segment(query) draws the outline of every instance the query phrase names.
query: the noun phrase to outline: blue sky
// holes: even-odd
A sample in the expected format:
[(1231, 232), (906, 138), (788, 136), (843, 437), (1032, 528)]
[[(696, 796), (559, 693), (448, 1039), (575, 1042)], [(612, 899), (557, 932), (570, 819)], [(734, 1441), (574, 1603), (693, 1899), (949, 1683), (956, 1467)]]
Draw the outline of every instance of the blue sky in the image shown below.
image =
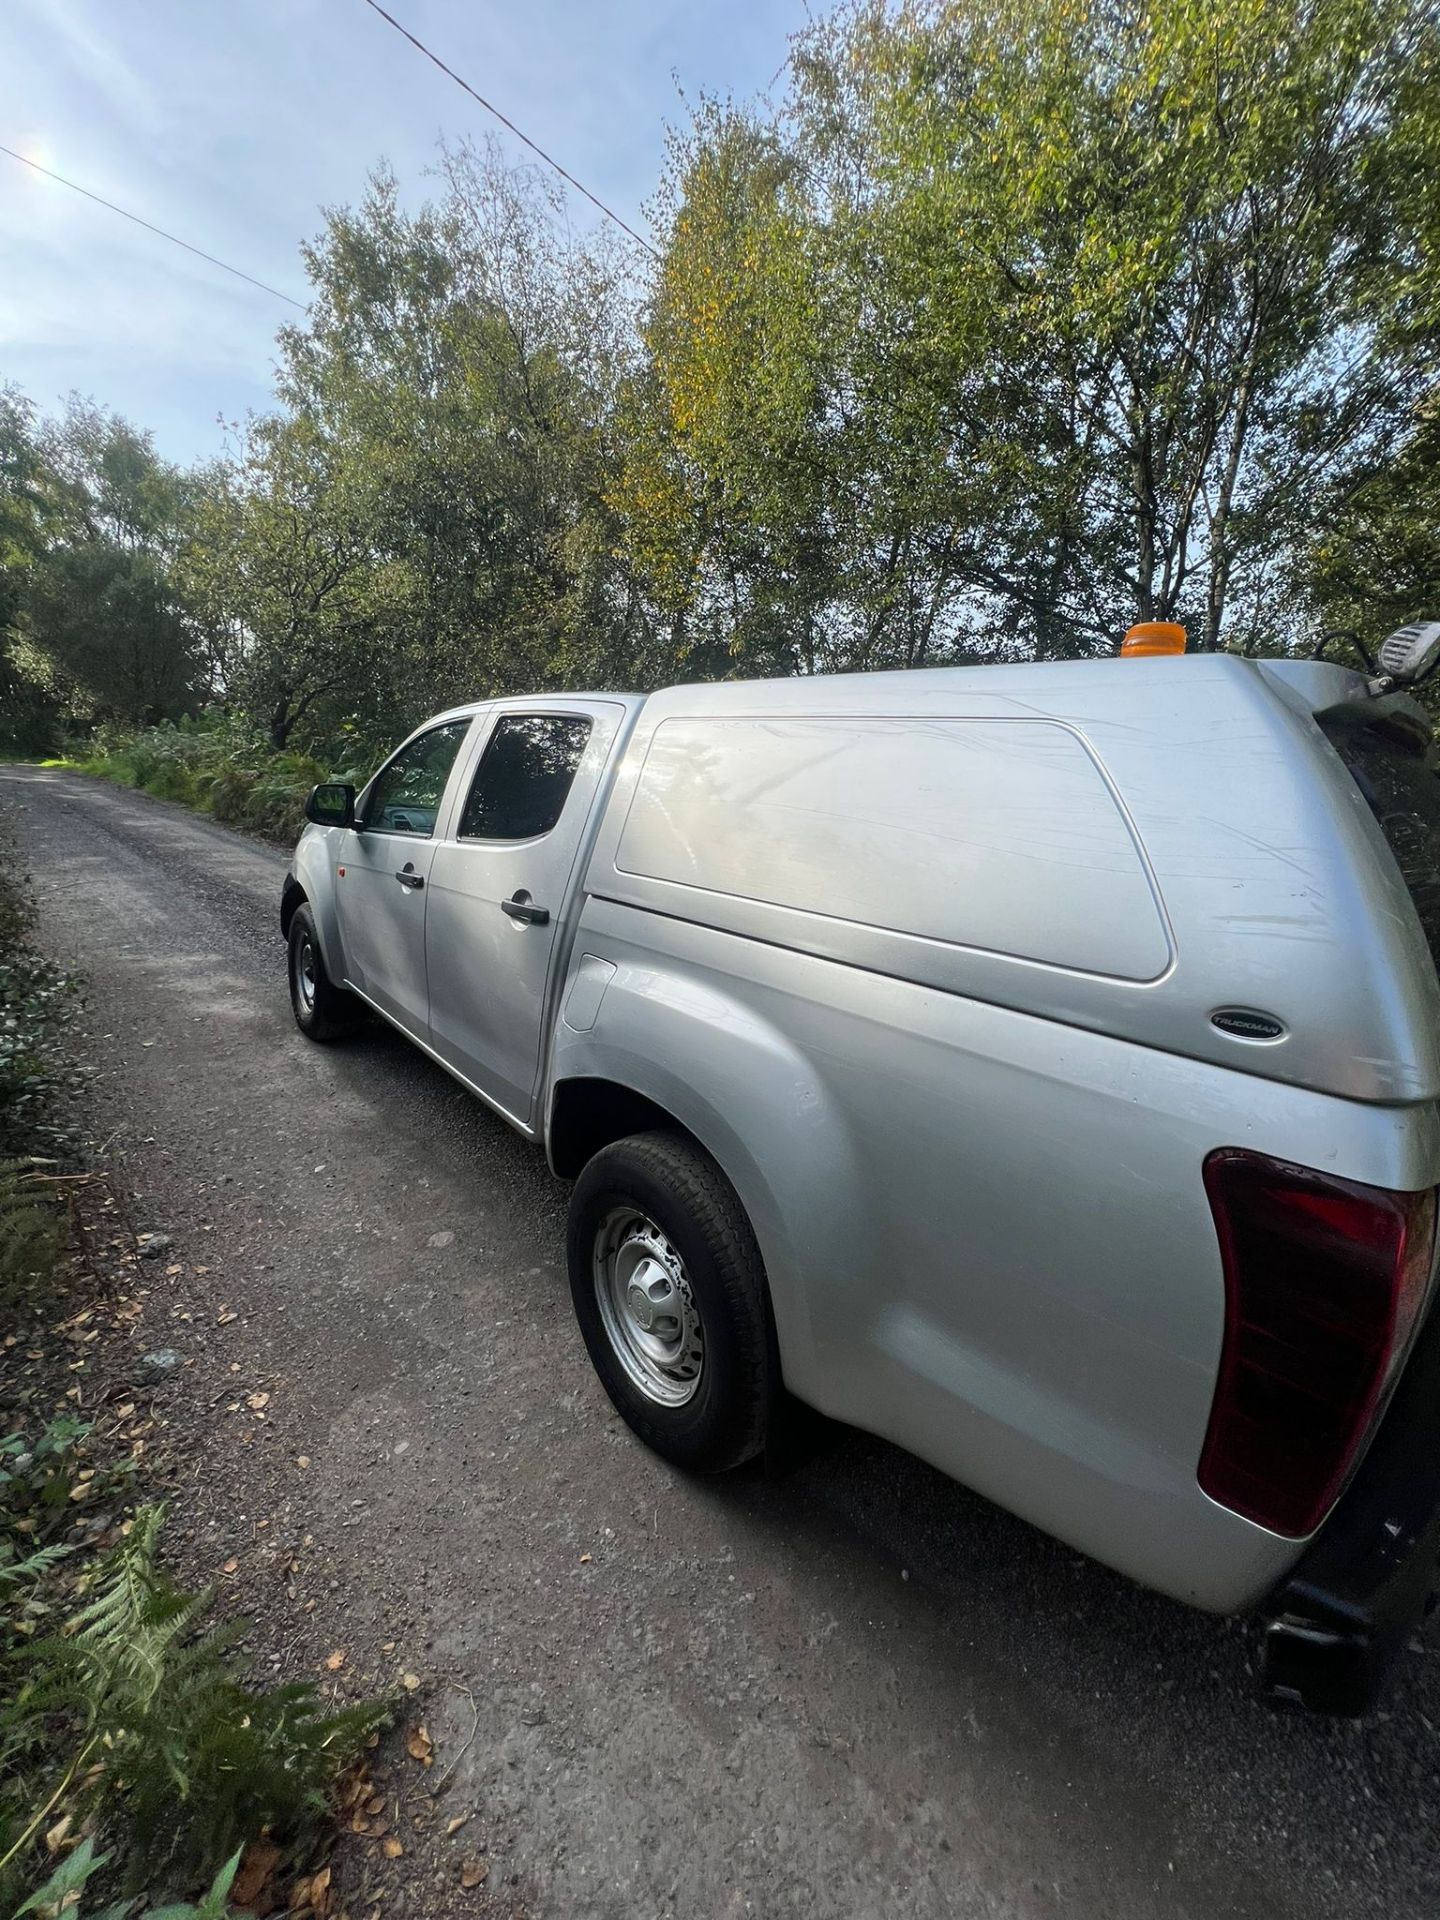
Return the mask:
[[(387, 158), (410, 199), (422, 198), (439, 137), (498, 130), (493, 121), (359, 0), (0, 0), (0, 141), (303, 300), (306, 289), (297, 243), (320, 228), (322, 207), (357, 201), (370, 167)], [(0, 384), (15, 382), (47, 410), (78, 389), (152, 430), (161, 453), (182, 461), (220, 451), (225, 420), (269, 401), (275, 329), (294, 311), (0, 155)], [(803, 0), (565, 0), (387, 0), (389, 10), (639, 230), (662, 163), (665, 127), (686, 115), (677, 90), (751, 96), (769, 87), (804, 16)], [(598, 216), (571, 194), (577, 227)]]

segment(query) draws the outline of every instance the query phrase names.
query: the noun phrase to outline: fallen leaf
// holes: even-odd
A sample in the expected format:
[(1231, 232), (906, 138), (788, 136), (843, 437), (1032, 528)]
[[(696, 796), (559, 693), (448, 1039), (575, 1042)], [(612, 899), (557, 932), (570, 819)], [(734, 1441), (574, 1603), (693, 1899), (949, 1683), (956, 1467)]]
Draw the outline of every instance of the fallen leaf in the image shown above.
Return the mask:
[(116, 1410), (116, 1417), (119, 1421), (131, 1418), (136, 1410), (136, 1402), (130, 1401), (119, 1406)]
[(405, 1849), (399, 1839), (393, 1836), (387, 1836), (382, 1842), (382, 1851), (386, 1858), (395, 1859), (402, 1857)]
[(452, 1836), (457, 1832), (467, 1823), (471, 1816), (467, 1811), (452, 1817), (446, 1824), (446, 1837)]
[(376, 1794), (366, 1801), (364, 1811), (371, 1816), (379, 1815), (384, 1811), (385, 1803), (382, 1795)]
[(408, 1671), (402, 1675), (402, 1685), (407, 1691), (414, 1692), (421, 1686), (420, 1676)]
[(331, 1868), (327, 1865), (318, 1871), (311, 1879), (308, 1896), (310, 1905), (319, 1913), (323, 1913), (328, 1906), (331, 1877)]
[(222, 1571), (228, 1574), (233, 1574), (238, 1571), (239, 1562), (237, 1558), (232, 1557), (224, 1563)]
[(591, 1553), (585, 1552), (579, 1558), (579, 1563), (583, 1565), (592, 1563), (593, 1557)]
[(479, 1856), (468, 1856), (461, 1862), (460, 1879), (463, 1888), (472, 1889), (485, 1881), (489, 1871), (489, 1861)]
[(222, 1309), (217, 1318), (217, 1324), (223, 1326), (235, 1322), (238, 1318), (238, 1312), (228, 1309)]
[(330, 1671), (338, 1671), (343, 1667), (346, 1659), (346, 1654), (344, 1650), (337, 1649), (327, 1656), (324, 1665)]
[(407, 1751), (412, 1759), (427, 1767), (433, 1765), (433, 1744), (426, 1728), (421, 1725), (413, 1728), (408, 1733), (406, 1743)]
[(234, 1905), (254, 1909), (260, 1907), (268, 1890), (268, 1884), (281, 1858), (281, 1849), (266, 1839), (255, 1839), (246, 1846), (231, 1889), (230, 1899)]
[(47, 1851), (52, 1854), (57, 1853), (63, 1845), (71, 1827), (73, 1815), (67, 1813), (44, 1833), (44, 1841)]
[(178, 1275), (183, 1272), (183, 1264), (179, 1263), (175, 1263), (166, 1267), (165, 1270), (167, 1277), (172, 1277)]
[(254, 1392), (247, 1397), (246, 1404), (251, 1410), (258, 1411), (268, 1405), (270, 1398), (269, 1392)]

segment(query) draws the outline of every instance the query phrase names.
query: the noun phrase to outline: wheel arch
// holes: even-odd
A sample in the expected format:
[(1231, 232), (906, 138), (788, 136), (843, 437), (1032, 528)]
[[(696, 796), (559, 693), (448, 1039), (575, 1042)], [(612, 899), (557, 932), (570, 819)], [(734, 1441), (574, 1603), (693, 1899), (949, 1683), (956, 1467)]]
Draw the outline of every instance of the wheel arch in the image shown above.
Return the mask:
[(308, 826), (296, 845), (293, 860), (282, 887), (280, 916), (282, 935), (288, 939), (295, 912), (301, 904), (308, 907), (314, 921), (321, 954), (331, 978), (339, 985), (347, 981), (346, 956), (336, 913), (335, 869), (344, 839), (339, 829)]
[(308, 903), (308, 896), (303, 885), (293, 874), (287, 874), (283, 888), (280, 909), (280, 927), (282, 938), (288, 941), (291, 924), (300, 905)]
[[(814, 1256), (802, 1259), (795, 1239), (820, 1206), (840, 1233), (856, 1186), (844, 1176), (846, 1142), (831, 1115), (807, 1114), (805, 1124), (789, 1130), (783, 1152), (774, 1147), (775, 1080), (764, 1068), (776, 1060), (753, 1032), (747, 1037), (740, 1022), (732, 1022), (714, 1072), (703, 1070), (700, 1051), (716, 1031), (711, 1022), (656, 1022), (657, 1003), (637, 1001), (633, 1011), (649, 1015), (642, 1031), (620, 1032), (617, 1017), (629, 998), (623, 977), (608, 990), (599, 1031), (576, 1033), (559, 1024), (544, 1137), (551, 1166), (561, 1177), (574, 1177), (591, 1155), (618, 1138), (658, 1128), (674, 1130), (689, 1138), (713, 1160), (738, 1195), (759, 1245), (766, 1272), (784, 1385), (801, 1398), (817, 1405), (823, 1392), (810, 1301)], [(786, 1049), (796, 1079), (805, 1072), (804, 1063)]]
[(654, 1099), (621, 1082), (596, 1075), (579, 1075), (557, 1082), (553, 1089), (546, 1135), (547, 1154), (552, 1171), (561, 1179), (574, 1180), (594, 1155), (616, 1141), (643, 1132), (661, 1130), (682, 1133), (718, 1161), (718, 1155), (681, 1118)]

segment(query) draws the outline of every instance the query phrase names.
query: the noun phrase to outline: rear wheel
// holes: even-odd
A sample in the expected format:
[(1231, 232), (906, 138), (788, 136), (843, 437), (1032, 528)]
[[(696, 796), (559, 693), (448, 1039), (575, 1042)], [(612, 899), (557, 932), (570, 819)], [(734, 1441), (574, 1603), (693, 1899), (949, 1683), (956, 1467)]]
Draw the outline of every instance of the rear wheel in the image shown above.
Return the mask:
[(571, 1197), (568, 1238), (569, 1276), (576, 1315), (593, 1364), (613, 1403), (635, 1432), (665, 1457), (690, 1470), (713, 1472), (735, 1467), (763, 1448), (778, 1378), (765, 1275), (757, 1243), (738, 1196), (713, 1161), (683, 1135), (657, 1132), (630, 1137), (604, 1148), (584, 1168)]
[(326, 971), (309, 905), (300, 905), (292, 917), (289, 930), (288, 967), (291, 1003), (297, 1025), (308, 1038), (323, 1044), (352, 1034), (363, 1020), (363, 1009), (352, 994), (334, 984)]

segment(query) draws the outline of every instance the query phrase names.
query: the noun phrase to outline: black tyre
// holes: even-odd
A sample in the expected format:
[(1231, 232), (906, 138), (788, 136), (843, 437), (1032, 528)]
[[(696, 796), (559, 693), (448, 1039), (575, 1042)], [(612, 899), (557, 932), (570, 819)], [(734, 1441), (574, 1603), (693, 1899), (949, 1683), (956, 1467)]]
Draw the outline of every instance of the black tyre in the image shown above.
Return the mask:
[(352, 994), (334, 984), (326, 971), (309, 905), (300, 905), (291, 919), (288, 940), (288, 969), (290, 996), (295, 1019), (302, 1033), (316, 1042), (328, 1043), (351, 1035), (363, 1021), (363, 1009)]
[(573, 1191), (569, 1212), (568, 1265), (575, 1310), (592, 1362), (614, 1405), (637, 1434), (663, 1456), (691, 1471), (718, 1472), (737, 1466), (762, 1450), (780, 1379), (763, 1265), (752, 1229), (737, 1195), (714, 1162), (683, 1135), (654, 1131), (604, 1147), (585, 1167)]

